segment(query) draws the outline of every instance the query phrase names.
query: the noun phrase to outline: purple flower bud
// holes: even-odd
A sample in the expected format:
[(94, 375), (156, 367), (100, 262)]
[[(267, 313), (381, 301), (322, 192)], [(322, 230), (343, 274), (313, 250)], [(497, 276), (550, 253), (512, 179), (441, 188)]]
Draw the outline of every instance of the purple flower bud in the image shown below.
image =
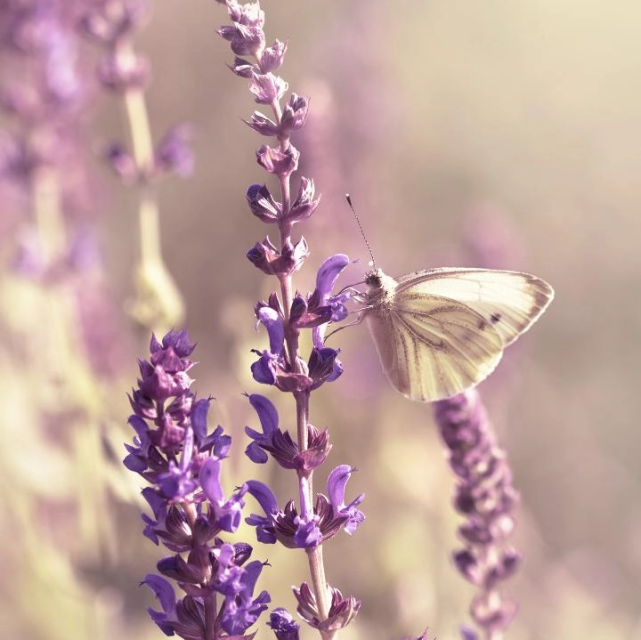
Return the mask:
[(305, 97), (292, 93), (288, 102), (283, 109), (280, 125), (281, 129), (281, 135), (289, 135), (291, 132), (302, 128), (307, 118), (309, 101)]
[(323, 306), (311, 308), (303, 297), (297, 294), (293, 301), (290, 313), (290, 323), (298, 329), (316, 327), (320, 325), (328, 323), (331, 319), (332, 315), (332, 309), (328, 306)]
[(103, 86), (111, 90), (121, 93), (131, 89), (140, 89), (145, 87), (148, 83), (150, 79), (150, 66), (147, 60), (141, 55), (133, 54), (128, 58), (124, 60), (117, 52), (109, 52), (103, 58), (98, 67), (98, 77)]
[(252, 115), (250, 121), (245, 121), (250, 127), (262, 135), (267, 136), (277, 136), (280, 131), (280, 127), (273, 121), (262, 113), (255, 111)]
[(252, 77), (252, 74), (258, 72), (258, 66), (244, 59), (239, 57), (235, 57), (234, 64), (228, 66), (232, 72), (241, 77), (248, 79)]
[(303, 520), (299, 515), (295, 517), (292, 522), (295, 527), (295, 531), (292, 537), (292, 547), (299, 548), (307, 549), (316, 547), (322, 542), (323, 538), (319, 525), (320, 519), (318, 515), (314, 514), (307, 520)]
[(190, 127), (185, 124), (180, 124), (171, 128), (165, 135), (158, 145), (154, 152), (154, 170), (161, 172), (174, 172), (182, 176), (186, 176), (192, 173), (194, 165), (194, 157), (193, 152), (190, 146), (190, 141), (192, 136)]
[(117, 5), (106, 3), (104, 7), (87, 9), (87, 13), (80, 19), (79, 24), (81, 28), (88, 36), (105, 45), (113, 45), (123, 38), (128, 37), (141, 28), (149, 17), (149, 9), (147, 3), (141, 0), (129, 0), (125, 2), (121, 2)]
[(234, 0), (227, 3), (230, 18), (233, 22), (252, 27), (263, 28), (265, 21), (265, 16), (264, 11), (261, 10), (258, 2), (252, 3), (240, 4)]
[(276, 40), (273, 45), (264, 49), (260, 58), (259, 66), (261, 74), (266, 74), (277, 70), (282, 66), (287, 47), (287, 43)]
[(316, 389), (326, 382), (332, 382), (339, 378), (343, 372), (343, 366), (337, 357), (340, 351), (327, 347), (313, 347), (308, 364), (309, 377), (313, 380), (310, 390)]
[(276, 608), (271, 612), (269, 622), (267, 623), (272, 629), (278, 640), (299, 640), (299, 632), (300, 626), (296, 623), (291, 615), (283, 608)]
[(471, 608), (471, 613), (472, 617), (479, 627), (490, 632), (493, 632), (505, 629), (509, 626), (517, 612), (517, 608), (516, 603), (511, 600), (504, 598), (491, 597), (487, 594), (483, 593), (474, 599)]
[(309, 254), (308, 245), (303, 237), (294, 246), (287, 242), (284, 246), (282, 252), (278, 251), (267, 237), (262, 243), (257, 243), (247, 254), (248, 259), (258, 268), (268, 275), (288, 275), (298, 270)]
[(293, 222), (299, 222), (309, 218), (314, 212), (320, 201), (320, 197), (314, 200), (314, 181), (301, 176), (298, 194), (287, 214), (287, 219)]
[(186, 562), (179, 554), (163, 558), (157, 563), (156, 568), (162, 575), (184, 583), (197, 584), (204, 582), (207, 579), (206, 572), (207, 567)]
[(223, 26), (218, 31), (219, 35), (229, 42), (232, 50), (237, 56), (255, 55), (262, 51), (265, 45), (265, 34), (261, 27), (253, 26), (249, 26), (241, 24), (237, 24), (234, 26)]
[(264, 222), (269, 223), (277, 223), (281, 214), (282, 208), (281, 204), (275, 201), (266, 185), (253, 184), (248, 188), (246, 196), (248, 203), (253, 214)]
[(288, 83), (278, 76), (271, 73), (263, 74), (253, 73), (249, 85), (250, 92), (254, 94), (256, 102), (260, 104), (271, 104), (280, 100), (288, 89)]
[(293, 592), (298, 602), (297, 611), (309, 625), (323, 632), (335, 632), (347, 626), (356, 616), (361, 606), (361, 602), (352, 597), (344, 598), (339, 590), (331, 587), (332, 599), (329, 613), (327, 619), (322, 621), (315, 598), (308, 584), (304, 581), (299, 589), (293, 588)]
[(262, 145), (256, 152), (257, 162), (268, 172), (283, 177), (287, 177), (297, 169), (300, 152), (290, 144), (285, 152), (276, 148), (272, 148), (266, 145)]
[(108, 148), (105, 155), (108, 163), (113, 171), (126, 183), (133, 183), (139, 178), (138, 168), (134, 159), (124, 146), (118, 143), (113, 143)]
[(170, 461), (168, 471), (157, 476), (156, 483), (163, 497), (171, 501), (183, 500), (192, 493), (198, 486), (195, 480), (192, 476), (191, 466), (181, 467)]

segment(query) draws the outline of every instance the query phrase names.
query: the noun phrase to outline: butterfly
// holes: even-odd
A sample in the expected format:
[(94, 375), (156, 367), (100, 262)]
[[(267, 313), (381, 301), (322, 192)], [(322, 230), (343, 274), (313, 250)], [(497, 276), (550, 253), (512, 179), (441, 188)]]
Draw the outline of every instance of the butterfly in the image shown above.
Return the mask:
[(365, 283), (369, 289), (361, 296), (365, 304), (361, 314), (368, 325), (384, 370), (393, 387), (412, 400), (430, 402), (451, 397), (481, 382), (496, 368), (506, 347), (513, 342), (535, 322), (553, 299), (554, 291), (548, 283), (530, 274), (512, 271), (466, 268), (440, 268), (414, 272), (396, 279), (386, 275), (381, 269), (375, 268), (366, 274)]

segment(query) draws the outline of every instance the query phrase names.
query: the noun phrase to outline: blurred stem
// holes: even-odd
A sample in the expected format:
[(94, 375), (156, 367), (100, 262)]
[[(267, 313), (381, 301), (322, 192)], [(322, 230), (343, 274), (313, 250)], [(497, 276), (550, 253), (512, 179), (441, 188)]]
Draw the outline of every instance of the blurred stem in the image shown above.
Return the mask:
[[(154, 150), (148, 111), (143, 89), (138, 87), (130, 87), (122, 94), (129, 130), (133, 157), (140, 176), (139, 193), (139, 261), (136, 271), (136, 298), (131, 309), (132, 314), (137, 321), (148, 330), (164, 333), (170, 328), (181, 323), (184, 317), (184, 304), (180, 292), (162, 259), (160, 216), (155, 191), (149, 183), (149, 177), (153, 169), (153, 160)], [(119, 45), (117, 52), (123, 66), (136, 63), (135, 53), (130, 42), (124, 42)]]
[(34, 171), (31, 184), (34, 214), (38, 231), (40, 247), (45, 264), (49, 266), (63, 254), (66, 244), (66, 236), (65, 227), (60, 205), (60, 189), (59, 180), (55, 169), (42, 165)]

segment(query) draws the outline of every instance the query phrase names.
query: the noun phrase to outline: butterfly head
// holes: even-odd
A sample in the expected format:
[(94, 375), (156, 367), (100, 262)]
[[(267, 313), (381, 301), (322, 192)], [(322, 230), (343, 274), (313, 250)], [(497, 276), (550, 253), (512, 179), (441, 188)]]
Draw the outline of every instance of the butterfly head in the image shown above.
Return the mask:
[(389, 307), (393, 306), (396, 287), (396, 281), (391, 277), (387, 275), (378, 267), (367, 272), (365, 278), (365, 282), (367, 289), (366, 299), (372, 305), (376, 307)]
[(382, 285), (383, 280), (386, 276), (378, 267), (367, 272), (365, 276), (365, 283), (370, 291), (380, 289)]

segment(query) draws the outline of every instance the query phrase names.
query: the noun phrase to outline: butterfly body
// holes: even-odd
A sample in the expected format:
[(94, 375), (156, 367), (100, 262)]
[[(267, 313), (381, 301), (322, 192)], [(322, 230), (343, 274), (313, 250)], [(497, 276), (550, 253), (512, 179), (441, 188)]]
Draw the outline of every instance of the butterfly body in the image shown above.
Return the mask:
[(433, 401), (453, 396), (477, 384), (489, 375), (500, 361), (504, 348), (526, 331), (545, 309), (553, 297), (553, 290), (546, 282), (532, 275), (520, 272), (457, 268), (444, 268), (416, 272), (394, 279), (378, 268), (367, 273), (365, 280), (368, 289), (364, 296), (365, 307), (363, 313), (372, 335), (384, 370), (392, 385), (406, 397), (420, 401)]

